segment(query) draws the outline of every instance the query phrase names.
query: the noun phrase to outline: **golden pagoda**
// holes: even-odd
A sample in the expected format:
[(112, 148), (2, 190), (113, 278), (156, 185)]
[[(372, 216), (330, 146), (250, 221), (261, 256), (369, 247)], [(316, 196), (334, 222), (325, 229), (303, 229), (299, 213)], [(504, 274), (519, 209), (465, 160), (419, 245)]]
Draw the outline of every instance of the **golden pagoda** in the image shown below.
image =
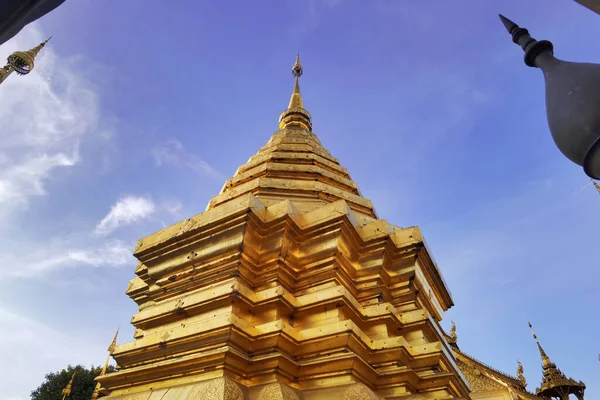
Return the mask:
[(139, 261), (126, 292), (140, 307), (132, 318), (134, 341), (114, 346), (111, 352), (119, 371), (96, 378), (109, 400), (178, 400), (197, 399), (217, 400), (506, 399), (540, 399), (527, 391), (521, 365), (515, 377), (500, 372), (459, 351), (455, 324), (448, 335), (440, 326), (445, 312), (453, 305), (452, 297), (418, 227), (398, 227), (378, 218), (372, 203), (363, 196), (345, 168), (324, 148), (312, 130), (312, 117), (303, 104), (299, 81), (303, 71), (298, 55), (292, 70), (295, 82), (288, 108), (279, 116), (279, 128), (265, 145), (227, 180), (220, 193), (209, 201), (206, 211), (139, 240), (133, 254)]
[(132, 319), (135, 341), (116, 346), (112, 355), (120, 370), (97, 378), (110, 398), (117, 399), (315, 399), (377, 399), (418, 398), (441, 399), (469, 398), (469, 388), (439, 325), (445, 311), (453, 305), (452, 297), (417, 227), (401, 228), (378, 218), (370, 201), (363, 197), (346, 169), (322, 145), (312, 130), (311, 116), (304, 107), (298, 82), (303, 70), (298, 56), (292, 71), (296, 81), (288, 108), (280, 116), (279, 128), (263, 148), (236, 172), (203, 212), (138, 241), (133, 255), (140, 261), (126, 292), (140, 307)]
[(35, 58), (40, 51), (47, 43), (52, 38), (49, 38), (37, 46), (27, 51), (17, 51), (11, 54), (7, 59), (7, 63), (4, 67), (0, 67), (0, 84), (5, 81), (8, 76), (13, 72), (15, 72), (19, 75), (27, 75), (33, 70)]

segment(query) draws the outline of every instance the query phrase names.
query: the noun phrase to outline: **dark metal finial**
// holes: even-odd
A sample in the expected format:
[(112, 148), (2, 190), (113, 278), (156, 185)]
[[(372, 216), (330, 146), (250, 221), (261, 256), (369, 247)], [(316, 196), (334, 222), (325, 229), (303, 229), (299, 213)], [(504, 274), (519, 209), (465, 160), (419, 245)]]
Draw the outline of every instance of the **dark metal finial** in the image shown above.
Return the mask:
[(511, 33), (512, 29), (516, 27), (517, 29), (518, 27), (518, 25), (512, 21), (501, 14), (499, 14), (499, 17), (502, 22), (509, 33)]
[(511, 34), (513, 42), (521, 46), (521, 47), (525, 52), (525, 65), (532, 67), (539, 67), (534, 63), (537, 56), (545, 52), (553, 52), (553, 46), (551, 42), (545, 40), (539, 41), (531, 37), (527, 29), (521, 27), (509, 19), (500, 14), (499, 15), (500, 19), (507, 30)]

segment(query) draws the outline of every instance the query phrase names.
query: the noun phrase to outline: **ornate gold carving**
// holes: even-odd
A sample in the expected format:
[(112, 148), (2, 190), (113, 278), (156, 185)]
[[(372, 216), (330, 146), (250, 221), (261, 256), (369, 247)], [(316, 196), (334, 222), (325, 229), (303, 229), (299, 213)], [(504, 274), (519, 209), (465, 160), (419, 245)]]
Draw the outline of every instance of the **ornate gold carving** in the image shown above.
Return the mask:
[(507, 392), (507, 387), (498, 382), (492, 378), (487, 376), (480, 370), (476, 368), (470, 366), (463, 362), (459, 361), (457, 363), (461, 371), (467, 380), (473, 392), (481, 392), (493, 390), (503, 390)]
[(526, 387), (527, 386), (527, 382), (525, 376), (523, 375), (524, 371), (524, 369), (522, 363), (519, 361), (517, 361), (518, 365), (517, 374), (517, 376), (523, 387)]
[(290, 189), (296, 186), (295, 182), (292, 180), (286, 180), (283, 184), (284, 187)]
[(264, 387), (259, 391), (257, 399), (260, 400), (300, 400), (300, 398), (296, 392), (291, 388), (283, 384), (279, 383), (274, 383), (268, 385)]
[(452, 343), (456, 343), (458, 338), (456, 332), (456, 325), (453, 320), (452, 322), (452, 326), (450, 331), (450, 335)]
[(243, 393), (238, 384), (238, 383), (227, 377), (223, 377), (211, 380), (200, 386), (198, 395), (192, 398), (206, 400), (243, 400), (244, 398)]
[(341, 398), (343, 400), (379, 400), (379, 397), (365, 385), (361, 383), (357, 383), (350, 386), (343, 391)]

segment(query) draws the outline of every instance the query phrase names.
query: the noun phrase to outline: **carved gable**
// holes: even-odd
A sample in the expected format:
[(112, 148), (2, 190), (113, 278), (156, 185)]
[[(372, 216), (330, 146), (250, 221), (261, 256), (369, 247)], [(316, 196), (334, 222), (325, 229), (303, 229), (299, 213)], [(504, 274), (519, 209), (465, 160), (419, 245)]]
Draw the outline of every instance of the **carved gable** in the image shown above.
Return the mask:
[(483, 392), (498, 391), (500, 390), (507, 391), (507, 387), (485, 374), (485, 372), (475, 367), (473, 367), (457, 359), (457, 365), (467, 380), (472, 390), (472, 393)]

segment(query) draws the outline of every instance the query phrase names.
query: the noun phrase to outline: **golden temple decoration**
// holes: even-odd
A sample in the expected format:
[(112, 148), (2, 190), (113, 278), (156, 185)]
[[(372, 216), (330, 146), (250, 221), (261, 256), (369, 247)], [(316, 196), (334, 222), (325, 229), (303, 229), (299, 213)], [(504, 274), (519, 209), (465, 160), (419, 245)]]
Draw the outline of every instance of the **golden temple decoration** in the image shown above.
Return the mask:
[(107, 349), (110, 355), (111, 354), (113, 353), (115, 348), (120, 328), (118, 328), (113, 339), (111, 343)]
[(456, 331), (456, 325), (453, 320), (452, 322), (452, 326), (450, 332), (450, 336), (452, 340), (453, 343), (456, 343), (458, 339)]
[(12, 72), (16, 72), (19, 75), (24, 75), (28, 74), (34, 69), (35, 59), (38, 54), (51, 38), (49, 38), (32, 49), (25, 51), (17, 51), (11, 54), (7, 59), (7, 63), (4, 67), (0, 67), (0, 85)]
[(542, 360), (542, 364), (543, 374), (541, 386), (536, 389), (536, 393), (539, 397), (546, 398), (550, 398), (569, 399), (570, 394), (575, 395), (578, 400), (583, 400), (584, 392), (586, 387), (584, 383), (567, 377), (550, 359), (542, 348), (534, 331), (531, 323), (529, 323), (532, 333), (538, 347)]
[(536, 335), (532, 325), (529, 321), (528, 324), (531, 330), (534, 339), (537, 345), (542, 359), (542, 363), (543, 367), (554, 365), (549, 358), (542, 347)]
[(590, 178), (591, 181), (593, 185), (600, 194), (600, 186), (594, 179)]
[(456, 325), (453, 320), (451, 323), (452, 323), (451, 328), (449, 333), (443, 332), (443, 335), (448, 344), (450, 344), (454, 349), (458, 349), (457, 340), (458, 342), (458, 337), (456, 331)]
[(72, 376), (67, 385), (62, 391), (62, 396), (63, 394), (62, 400), (65, 400), (67, 396), (70, 396), (75, 375), (76, 375), (76, 371), (75, 371)]
[(378, 396), (371, 390), (365, 385), (361, 383), (351, 385), (345, 389), (341, 395), (341, 400), (379, 400), (379, 396)]
[[(107, 374), (106, 373), (111, 356), (115, 348), (119, 331), (120, 328), (117, 330), (113, 339), (108, 347), (107, 352), (108, 350), (109, 354), (102, 369), (99, 377), (101, 377)], [(98, 398), (101, 388), (101, 384), (99, 381), (96, 385), (91, 397), (91, 400), (95, 400)]]
[(525, 376), (523, 375), (524, 371), (524, 369), (522, 363), (519, 361), (517, 361), (518, 365), (517, 372), (517, 376), (521, 383), (523, 387), (526, 387), (527, 386), (527, 382)]
[(282, 129), (292, 126), (296, 126), (311, 131), (312, 129), (312, 122), (310, 114), (304, 108), (302, 96), (300, 90), (299, 79), (303, 74), (303, 69), (300, 61), (299, 54), (297, 54), (295, 63), (292, 69), (292, 73), (295, 78), (295, 83), (287, 110), (280, 115), (279, 122), (279, 128)]

